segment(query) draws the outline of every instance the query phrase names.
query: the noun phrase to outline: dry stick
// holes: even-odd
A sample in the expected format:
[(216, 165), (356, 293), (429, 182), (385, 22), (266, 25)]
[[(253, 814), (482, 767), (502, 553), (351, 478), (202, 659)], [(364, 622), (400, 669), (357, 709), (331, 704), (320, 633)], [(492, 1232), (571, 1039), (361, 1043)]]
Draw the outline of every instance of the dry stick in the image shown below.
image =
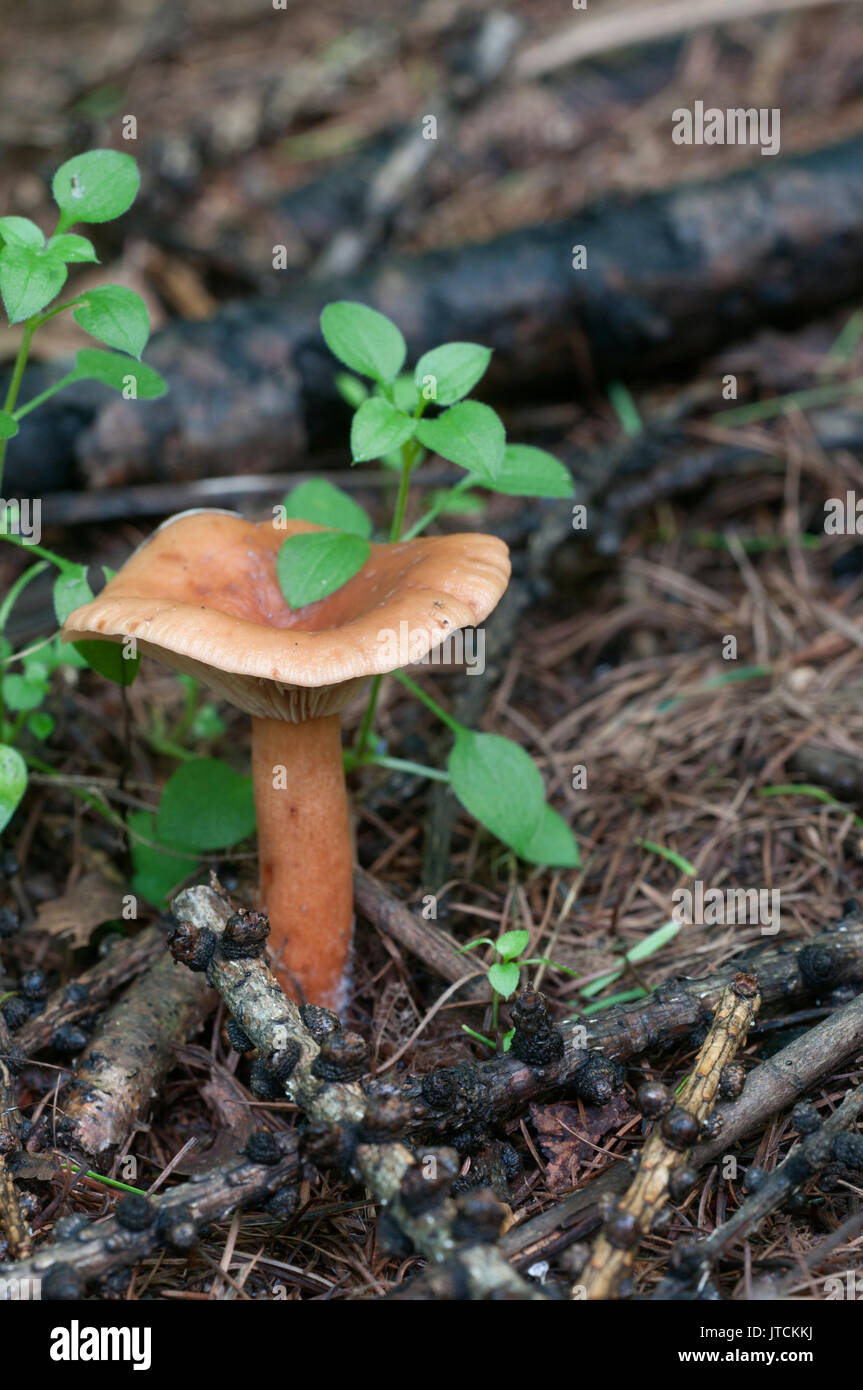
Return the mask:
[[(717, 1107), (715, 1115), (722, 1118), (718, 1136), (695, 1147), (688, 1161), (697, 1170), (729, 1151), (734, 1142), (755, 1131), (774, 1114), (788, 1106), (863, 1047), (863, 993), (747, 1074), (744, 1091), (736, 1101)], [(596, 1210), (601, 1198), (622, 1192), (628, 1184), (627, 1165), (618, 1163), (552, 1208), (511, 1229), (500, 1244), (509, 1256), (525, 1254), (527, 1263), (538, 1256), (533, 1248), (548, 1241), (555, 1231), (567, 1231), (572, 1239), (580, 1239), (601, 1222)]]
[[(558, 1025), (563, 1042), (562, 1055), (542, 1066), (533, 1066), (510, 1054), (485, 1064), (463, 1063), (458, 1069), (441, 1068), (430, 1074), (440, 1085), (423, 1078), (422, 1093), (425, 1098), (434, 1084), (435, 1100), (427, 1102), (426, 1119), (417, 1118), (412, 1128), (432, 1127), (440, 1131), (468, 1127), (517, 1108), (569, 1081), (594, 1049), (620, 1061), (683, 1038), (710, 1017), (724, 991), (742, 967), (757, 974), (763, 1006), (788, 1003), (810, 992), (824, 993), (845, 982), (863, 979), (863, 928), (860, 909), (856, 908), (809, 942), (794, 942), (746, 955), (705, 979), (668, 980), (642, 1001), (608, 1010), (596, 1019)], [(448, 1078), (455, 1072), (452, 1101), (447, 1100)], [(409, 1079), (404, 1088), (412, 1095), (415, 1083)]]
[(661, 1121), (656, 1123), (645, 1146), (636, 1177), (597, 1242), (584, 1275), (584, 1289), (589, 1300), (613, 1297), (617, 1284), (633, 1262), (641, 1238), (649, 1232), (652, 1223), (669, 1196), (669, 1180), (674, 1169), (684, 1166), (694, 1138), (713, 1108), (723, 1069), (745, 1043), (747, 1032), (761, 1005), (756, 978), (741, 973), (724, 993), (717, 1008), (714, 1020), (678, 1102)]
[(436, 1263), (457, 1254), (467, 1297), (482, 1298), (496, 1292), (533, 1300), (541, 1297), (518, 1277), (488, 1239), (498, 1236), (505, 1212), (499, 1203), (481, 1198), (479, 1212), (471, 1193), (456, 1201), (448, 1193), (450, 1182), (458, 1172), (458, 1161), (444, 1150), (427, 1166), (400, 1142), (387, 1139), (387, 1131), (402, 1131), (407, 1107), (399, 1100), (389, 1118), (385, 1105), (377, 1110), (377, 1135), (369, 1135), (367, 1099), (353, 1077), (361, 1074), (365, 1056), (363, 1040), (336, 1027), (334, 1016), (320, 1010), (303, 1010), (312, 1027), (317, 1022), (320, 1046), (294, 1002), (287, 998), (263, 958), (267, 920), (258, 914), (235, 913), (229, 900), (215, 886), (186, 889), (172, 903), (179, 925), (171, 944), (176, 956), (200, 968), (206, 958), (207, 979), (223, 998), (229, 1011), (283, 1085), (286, 1094), (304, 1111), (307, 1122), (306, 1150), (313, 1157), (337, 1162), (370, 1189), (391, 1220), (417, 1251)]
[(462, 988), (464, 997), (484, 1002), (490, 998), (489, 986), (484, 979), (469, 979), (473, 971), (465, 956), (458, 954), (456, 942), (433, 922), (418, 918), (401, 902), (385, 890), (380, 883), (362, 868), (354, 870), (354, 891), (356, 907), (375, 927), (417, 957), (436, 975), (453, 983), (464, 981)]
[(859, 1208), (847, 1217), (831, 1234), (821, 1241), (800, 1260), (800, 1269), (774, 1287), (774, 1298), (780, 1300), (789, 1296), (802, 1274), (811, 1274), (820, 1266), (841, 1246), (857, 1237), (863, 1229), (863, 1208)]
[(817, 9), (839, 0), (703, 0), (696, 6), (689, 0), (677, 0), (673, 3), (638, 9), (627, 6), (593, 20), (571, 20), (567, 27), (525, 49), (516, 60), (515, 77), (531, 80), (582, 60), (620, 49), (672, 37), (706, 27), (801, 10)]
[[(125, 994), (106, 1014), (79, 1060), (75, 1075), (63, 1089), (58, 1101), (57, 1137), (64, 1146), (96, 1158), (108, 1153), (125, 1140), (135, 1122), (145, 1113), (170, 1064), (176, 1039), (183, 1039), (213, 1005), (202, 978), (175, 968), (169, 957), (163, 956), (132, 984)], [(54, 1122), (50, 1110), (45, 1117), (49, 1135)]]
[[(211, 1222), (223, 1220), (238, 1207), (263, 1204), (278, 1191), (292, 1183), (297, 1175), (296, 1146), (288, 1144), (276, 1163), (258, 1163), (241, 1156), (198, 1179), (190, 1181), (148, 1200), (152, 1218), (144, 1229), (133, 1230), (113, 1216), (92, 1226), (85, 1219), (75, 1236), (44, 1246), (27, 1260), (0, 1265), (0, 1299), (13, 1298), (25, 1279), (42, 1279), (42, 1297), (82, 1297), (84, 1286), (107, 1275), (111, 1270), (128, 1266), (162, 1248), (184, 1253), (193, 1246), (196, 1232)], [(80, 1285), (80, 1292), (72, 1292), (76, 1283)]]
[(77, 977), (75, 981), (57, 990), (49, 997), (43, 1010), (15, 1032), (13, 1041), (16, 1049), (30, 1056), (49, 1045), (57, 1029), (94, 1012), (95, 1008), (108, 1000), (120, 986), (158, 959), (164, 950), (165, 934), (158, 926), (150, 926), (131, 939), (115, 941), (105, 957)]
[(30, 1243), (28, 1227), (23, 1217), (13, 1176), (8, 1167), (8, 1159), (19, 1150), (20, 1142), (20, 1116), (17, 1109), (16, 1088), (13, 1074), (7, 1060), (11, 1047), (9, 1030), (0, 1015), (0, 1228), (5, 1234), (10, 1254), (16, 1257), (24, 1257), (29, 1253)]
[[(797, 1143), (784, 1160), (762, 1183), (758, 1190), (746, 1199), (741, 1207), (706, 1239), (679, 1247), (681, 1276), (687, 1280), (699, 1275), (702, 1283), (707, 1279), (711, 1266), (736, 1239), (763, 1220), (786, 1200), (793, 1190), (806, 1182), (835, 1160), (833, 1140), (853, 1124), (863, 1109), (863, 1083), (849, 1092), (838, 1109), (825, 1119), (818, 1129)], [(668, 1278), (659, 1287), (656, 1294), (661, 1298), (676, 1281)]]

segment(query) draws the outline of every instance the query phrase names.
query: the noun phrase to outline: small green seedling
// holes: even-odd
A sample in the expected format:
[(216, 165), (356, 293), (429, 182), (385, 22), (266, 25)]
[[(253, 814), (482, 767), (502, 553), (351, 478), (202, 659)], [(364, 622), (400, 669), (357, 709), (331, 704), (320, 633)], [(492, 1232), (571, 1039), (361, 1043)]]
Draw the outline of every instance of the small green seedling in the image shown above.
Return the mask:
[[(522, 958), (522, 953), (528, 946), (531, 934), (522, 928), (505, 932), (495, 941), (487, 937), (478, 938), (459, 949), (459, 953), (470, 951), (481, 945), (491, 946), (495, 956), (487, 968), (486, 973), (493, 992), (492, 1007), (492, 1021), (495, 1037), (499, 1037), (499, 1002), (511, 998), (519, 987), (523, 968), (533, 965), (545, 965), (570, 975), (577, 976), (578, 972), (544, 957)], [(463, 1031), (490, 1048), (496, 1049), (496, 1042), (463, 1024)], [(509, 1029), (500, 1040), (500, 1050), (505, 1053), (510, 1048), (515, 1029)]]
[[(0, 294), (10, 325), (21, 325), (21, 339), (0, 416), (0, 492), (7, 448), (26, 416), (60, 391), (81, 381), (97, 381), (121, 393), (125, 399), (156, 399), (167, 388), (160, 374), (140, 360), (150, 332), (149, 314), (142, 298), (124, 286), (107, 284), (55, 303), (73, 267), (99, 261), (91, 241), (68, 229), (76, 224), (99, 224), (121, 216), (133, 203), (140, 183), (136, 162), (130, 155), (112, 150), (95, 150), (69, 159), (56, 172), (51, 186), (59, 217), (53, 235), (47, 238), (32, 220), (14, 215), (0, 218)], [(15, 581), (0, 606), (0, 834), (27, 790), (27, 762), (15, 745), (23, 730), (39, 742), (51, 737), (54, 719), (41, 709), (54, 671), (59, 665), (89, 666), (121, 685), (130, 685), (141, 662), (135, 653), (110, 644), (91, 642), (62, 647), (56, 634), (17, 653), (4, 634), (13, 607), (26, 586), (50, 565), (57, 570), (52, 594), (58, 627), (73, 610), (94, 598), (85, 569), (38, 545), (40, 530), (33, 517), (39, 504), (32, 499), (0, 500), (0, 538), (24, 548), (40, 558)], [(53, 384), (20, 406), (18, 401), (34, 336), (50, 320), (68, 310), (81, 328), (105, 347), (79, 349), (73, 368)]]

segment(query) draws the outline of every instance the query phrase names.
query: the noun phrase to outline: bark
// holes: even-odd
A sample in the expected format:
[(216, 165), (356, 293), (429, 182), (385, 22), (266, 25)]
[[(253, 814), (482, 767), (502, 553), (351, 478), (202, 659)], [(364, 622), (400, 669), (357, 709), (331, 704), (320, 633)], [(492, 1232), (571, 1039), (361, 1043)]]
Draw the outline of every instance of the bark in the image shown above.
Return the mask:
[(164, 951), (165, 931), (153, 925), (132, 938), (116, 941), (106, 955), (68, 984), (55, 991), (48, 999), (44, 1009), (21, 1027), (14, 1035), (15, 1048), (26, 1055), (32, 1055), (49, 1046), (57, 1029), (86, 1017), (111, 998), (119, 987), (157, 961)]
[(93, 1161), (104, 1160), (126, 1139), (134, 1124), (148, 1113), (151, 1103), (171, 1063), (175, 1041), (184, 1039), (213, 1003), (200, 976), (177, 969), (165, 955), (149, 968), (108, 1012), (78, 1061), (75, 1076), (60, 1093), (57, 1109), (61, 1118), (54, 1123), (53, 1113), (48, 1113), (45, 1140), (56, 1139), (63, 1147), (89, 1156)]
[[(163, 1248), (186, 1249), (195, 1232), (210, 1222), (223, 1220), (237, 1208), (262, 1204), (279, 1190), (291, 1184), (297, 1175), (296, 1147), (289, 1141), (277, 1162), (264, 1164), (239, 1156), (219, 1169), (148, 1200), (153, 1220), (142, 1230), (130, 1230), (113, 1215), (95, 1225), (84, 1221), (78, 1233), (42, 1247), (28, 1259), (0, 1266), (0, 1300), (15, 1297), (13, 1290), (25, 1280), (42, 1279), (42, 1298), (57, 1297), (60, 1284), (68, 1290), (62, 1297), (83, 1297), (86, 1286)], [(72, 1293), (77, 1282), (81, 1292)]]
[(586, 1297), (591, 1300), (613, 1297), (618, 1284), (631, 1266), (641, 1237), (649, 1232), (651, 1225), (669, 1198), (669, 1184), (675, 1171), (683, 1168), (692, 1146), (674, 1142), (674, 1119), (693, 1120), (699, 1128), (712, 1112), (723, 1070), (745, 1044), (747, 1032), (761, 1005), (755, 977), (739, 975), (723, 994), (709, 1032), (677, 1102), (666, 1118), (655, 1123), (641, 1156), (638, 1172), (595, 1246), (583, 1278)]

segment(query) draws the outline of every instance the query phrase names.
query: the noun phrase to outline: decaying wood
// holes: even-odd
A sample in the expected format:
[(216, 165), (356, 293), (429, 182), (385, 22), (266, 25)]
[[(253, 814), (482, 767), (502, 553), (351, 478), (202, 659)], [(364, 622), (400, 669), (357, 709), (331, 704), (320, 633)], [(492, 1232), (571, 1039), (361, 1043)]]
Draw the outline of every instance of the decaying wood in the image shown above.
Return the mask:
[(9, 1030), (0, 1015), (0, 1230), (5, 1236), (9, 1252), (13, 1257), (22, 1258), (29, 1254), (30, 1240), (28, 1227), (23, 1215), (14, 1178), (7, 1161), (18, 1151), (20, 1144), (20, 1117), (17, 1107), (15, 1079), (10, 1064), (12, 1045)]
[[(468, 1194), (455, 1199), (449, 1192), (460, 1166), (456, 1155), (446, 1149), (419, 1156), (388, 1135), (405, 1127), (405, 1106), (380, 1104), (373, 1115), (361, 1087), (351, 1078), (362, 1073), (366, 1047), (356, 1035), (342, 1033), (332, 1014), (300, 1009), (285, 996), (263, 957), (267, 921), (258, 914), (236, 914), (229, 900), (215, 885), (184, 890), (172, 904), (179, 925), (171, 946), (179, 959), (192, 957), (198, 968), (207, 955), (206, 978), (222, 997), (236, 1022), (270, 1065), (287, 1095), (304, 1111), (307, 1124), (305, 1152), (336, 1162), (364, 1184), (384, 1207), (388, 1221), (416, 1251), (438, 1264), (457, 1251), (466, 1275), (466, 1297), (479, 1298), (505, 1293), (529, 1299), (542, 1297), (522, 1282), (492, 1244), (504, 1224), (505, 1209), (489, 1195), (478, 1213)], [(312, 1036), (317, 1021), (319, 1042)]]
[(712, 1112), (723, 1070), (745, 1043), (748, 1030), (759, 1009), (761, 1001), (755, 977), (741, 974), (724, 990), (708, 1034), (676, 1104), (669, 1114), (655, 1125), (645, 1145), (637, 1174), (596, 1243), (583, 1278), (583, 1287), (578, 1294), (593, 1300), (613, 1297), (618, 1284), (632, 1264), (641, 1238), (649, 1232), (651, 1225), (669, 1199), (669, 1181), (675, 1169), (683, 1167), (693, 1146), (674, 1137), (674, 1119), (690, 1117), (696, 1122), (695, 1134)]
[(97, 1161), (109, 1154), (126, 1139), (135, 1122), (145, 1116), (171, 1061), (175, 1041), (184, 1039), (189, 1030), (198, 1023), (212, 1004), (202, 978), (174, 967), (169, 957), (163, 956), (146, 970), (107, 1013), (79, 1059), (74, 1077), (59, 1093), (56, 1116), (49, 1110), (45, 1117), (48, 1140)]
[(859, 994), (773, 1056), (762, 1062), (748, 1074), (742, 1095), (737, 1100), (717, 1106), (717, 1115), (721, 1117), (721, 1128), (717, 1137), (700, 1143), (693, 1152), (692, 1161), (696, 1167), (703, 1166), (729, 1150), (729, 1146), (772, 1115), (790, 1106), (845, 1060), (863, 1049), (863, 994)]
[(833, 1141), (852, 1126), (863, 1109), (863, 1084), (849, 1091), (841, 1105), (821, 1123), (820, 1127), (799, 1141), (782, 1162), (744, 1202), (733, 1215), (704, 1240), (690, 1243), (678, 1250), (674, 1275), (665, 1278), (658, 1287), (656, 1297), (668, 1296), (675, 1283), (704, 1283), (713, 1265), (725, 1251), (774, 1211), (798, 1188), (816, 1176), (836, 1160)]
[(741, 969), (757, 974), (763, 1008), (780, 1003), (784, 1006), (811, 993), (825, 993), (842, 984), (863, 979), (863, 920), (858, 906), (810, 942), (795, 941), (743, 954), (732, 964), (704, 979), (669, 980), (644, 999), (606, 1011), (594, 1019), (558, 1024), (563, 1046), (559, 1056), (536, 1068), (509, 1054), (486, 1063), (465, 1063), (456, 1068), (438, 1068), (427, 1077), (404, 1082), (404, 1090), (416, 1107), (413, 1129), (432, 1129), (441, 1133), (487, 1123), (492, 1115), (502, 1116), (570, 1081), (593, 1051), (621, 1061), (657, 1046), (666, 1047), (711, 1017), (725, 989)]
[[(319, 312), (328, 299), (359, 299), (399, 318), (413, 358), (445, 339), (481, 341), (496, 352), (484, 387), (488, 396), (509, 400), (534, 388), (589, 391), (602, 379), (633, 379), (686, 366), (765, 325), (784, 325), (857, 299), (863, 291), (863, 189), (857, 176), (863, 145), (853, 140), (797, 157), (772, 159), (708, 185), (686, 185), (632, 199), (613, 198), (563, 221), (508, 234), (489, 243), (383, 262), (376, 270), (317, 285), (299, 284), (282, 297), (227, 305), (207, 322), (175, 324), (155, 336), (147, 355), (172, 387), (157, 410), (77, 388), (73, 415), (60, 396), (40, 410), (35, 428), (22, 431), (9, 452), (10, 490), (32, 491), (49, 454), (54, 480), (82, 465), (93, 489), (142, 481), (276, 470), (344, 434), (349, 412), (335, 399), (333, 360), (320, 337)], [(586, 247), (587, 269), (572, 269), (575, 246)], [(31, 389), (42, 390), (52, 373), (36, 372)]]
[[(690, 1165), (698, 1170), (730, 1151), (735, 1143), (747, 1137), (863, 1049), (863, 997), (862, 993), (770, 1058), (758, 1064), (747, 1076), (743, 1092), (737, 1100), (718, 1105), (714, 1113), (720, 1125), (718, 1136), (697, 1145), (689, 1156)], [(602, 1201), (625, 1191), (629, 1181), (628, 1165), (620, 1161), (550, 1209), (508, 1231), (501, 1243), (502, 1249), (522, 1266), (542, 1257), (559, 1235), (559, 1245), (566, 1245), (589, 1234), (602, 1222), (598, 1209)]]
[(164, 950), (165, 932), (155, 925), (145, 929), (134, 937), (115, 941), (106, 955), (80, 974), (73, 983), (63, 986), (50, 995), (43, 1010), (25, 1023), (14, 1035), (15, 1048), (29, 1057), (49, 1046), (58, 1028), (75, 1022), (92, 1013), (114, 995), (118, 987), (160, 959)]
[(0, 1265), (0, 1300), (16, 1297), (14, 1290), (26, 1280), (41, 1280), (42, 1298), (83, 1298), (86, 1286), (161, 1249), (187, 1251), (194, 1243), (196, 1233), (209, 1223), (222, 1220), (237, 1208), (262, 1204), (282, 1189), (291, 1185), (297, 1176), (297, 1151), (289, 1135), (279, 1139), (275, 1162), (259, 1163), (241, 1155), (221, 1168), (148, 1199), (150, 1217), (143, 1229), (131, 1229), (114, 1215), (94, 1225), (83, 1218), (76, 1233), (41, 1248), (28, 1259)]
[(402, 903), (385, 890), (374, 877), (358, 867), (354, 872), (354, 894), (357, 908), (372, 924), (420, 960), (437, 976), (452, 983), (463, 980), (462, 993), (464, 997), (484, 1001), (491, 997), (486, 980), (476, 978), (469, 961), (457, 952), (457, 943), (434, 922), (419, 918)]

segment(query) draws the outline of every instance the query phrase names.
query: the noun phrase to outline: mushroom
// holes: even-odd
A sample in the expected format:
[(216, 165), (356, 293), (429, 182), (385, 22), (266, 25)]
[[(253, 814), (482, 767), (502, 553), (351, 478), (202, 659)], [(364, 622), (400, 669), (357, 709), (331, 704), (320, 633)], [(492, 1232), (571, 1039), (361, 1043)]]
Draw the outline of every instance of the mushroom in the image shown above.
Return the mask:
[(352, 843), (340, 737), (340, 714), (368, 678), (420, 659), (457, 629), (483, 621), (506, 589), (510, 569), (507, 548), (497, 537), (463, 534), (372, 545), (370, 556), (357, 574), (328, 597), (292, 610), (277, 580), (277, 554), (287, 536), (327, 529), (302, 521), (253, 523), (223, 511), (194, 511), (169, 519), (131, 556), (94, 601), (71, 613), (63, 627), (64, 641), (135, 638), (136, 649), (194, 677), (252, 717), (252, 769), (258, 833), (261, 905), (269, 915), (276, 972), (288, 992), (309, 1002), (339, 1007), (346, 976), (353, 922)]

